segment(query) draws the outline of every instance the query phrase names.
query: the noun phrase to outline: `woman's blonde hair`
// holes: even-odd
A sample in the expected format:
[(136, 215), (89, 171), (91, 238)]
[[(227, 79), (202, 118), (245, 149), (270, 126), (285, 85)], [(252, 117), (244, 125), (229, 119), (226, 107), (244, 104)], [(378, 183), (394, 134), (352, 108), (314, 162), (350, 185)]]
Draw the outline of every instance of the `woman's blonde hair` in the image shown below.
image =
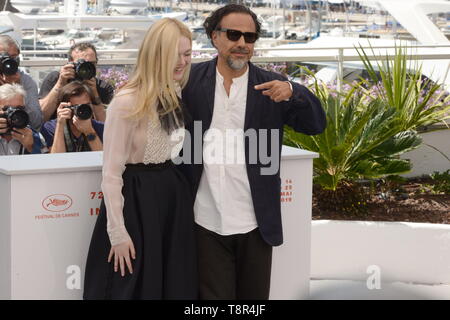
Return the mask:
[[(127, 84), (123, 87), (121, 91), (130, 89), (137, 94), (136, 105), (130, 117), (141, 117), (147, 115), (153, 115), (152, 110), (155, 106), (160, 105), (158, 109), (159, 116), (166, 115), (170, 113), (179, 113), (181, 106), (177, 96), (175, 84), (173, 77), (179, 54), (178, 49), (179, 39), (183, 36), (187, 38), (192, 42), (192, 36), (190, 30), (181, 21), (170, 18), (164, 18), (154, 23), (147, 32), (141, 45), (138, 55), (137, 61), (133, 75)], [(185, 86), (189, 78), (190, 64), (186, 70), (180, 83), (181, 89)]]

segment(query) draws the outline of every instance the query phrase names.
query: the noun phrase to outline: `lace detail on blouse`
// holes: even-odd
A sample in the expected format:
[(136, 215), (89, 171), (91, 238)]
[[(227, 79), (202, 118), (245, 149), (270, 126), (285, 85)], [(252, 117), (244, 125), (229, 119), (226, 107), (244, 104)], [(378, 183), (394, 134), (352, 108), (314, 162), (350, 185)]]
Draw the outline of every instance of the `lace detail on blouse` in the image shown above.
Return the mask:
[(169, 135), (162, 127), (160, 121), (152, 117), (148, 122), (147, 135), (147, 141), (145, 149), (143, 162), (144, 164), (155, 163), (162, 163), (177, 156), (181, 150), (184, 139), (184, 127), (175, 130)]

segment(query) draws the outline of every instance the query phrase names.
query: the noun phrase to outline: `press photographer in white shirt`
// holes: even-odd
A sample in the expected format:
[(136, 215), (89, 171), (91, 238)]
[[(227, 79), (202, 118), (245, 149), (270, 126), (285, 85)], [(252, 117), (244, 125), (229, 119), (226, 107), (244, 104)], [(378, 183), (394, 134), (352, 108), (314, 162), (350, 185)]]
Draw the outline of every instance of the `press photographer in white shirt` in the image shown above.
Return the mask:
[[(48, 152), (45, 142), (41, 134), (30, 128), (29, 124), (22, 128), (14, 127), (18, 123), (17, 118), (18, 118), (25, 124), (29, 123), (29, 117), (24, 105), (26, 93), (23, 87), (18, 84), (4, 84), (0, 86), (0, 155), (38, 154)], [(23, 109), (24, 113), (19, 112)]]

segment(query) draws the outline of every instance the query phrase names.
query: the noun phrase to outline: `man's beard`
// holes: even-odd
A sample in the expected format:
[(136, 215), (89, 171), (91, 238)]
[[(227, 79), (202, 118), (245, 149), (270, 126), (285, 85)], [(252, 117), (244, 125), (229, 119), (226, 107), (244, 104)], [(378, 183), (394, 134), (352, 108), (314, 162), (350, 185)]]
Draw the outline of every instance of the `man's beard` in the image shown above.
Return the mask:
[(233, 59), (230, 55), (226, 60), (229, 67), (234, 70), (236, 71), (240, 70), (245, 67), (248, 61), (247, 59)]

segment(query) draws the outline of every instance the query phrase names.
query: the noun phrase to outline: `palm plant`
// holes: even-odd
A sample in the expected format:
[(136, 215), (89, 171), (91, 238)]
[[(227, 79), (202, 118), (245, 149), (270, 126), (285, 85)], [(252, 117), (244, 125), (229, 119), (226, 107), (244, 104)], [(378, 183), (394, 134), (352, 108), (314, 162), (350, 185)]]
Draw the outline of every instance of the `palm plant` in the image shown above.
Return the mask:
[[(405, 48), (397, 47), (393, 59), (381, 57), (377, 58), (376, 67), (361, 46), (356, 50), (368, 72), (370, 79), (375, 85), (375, 90), (367, 88), (368, 81), (363, 80), (359, 83), (350, 84), (349, 90), (337, 94), (326, 85), (315, 80), (312, 89), (320, 99), (327, 115), (327, 127), (321, 135), (309, 136), (294, 132), (289, 126), (285, 129), (284, 144), (320, 153), (320, 158), (314, 160), (314, 180), (325, 189), (335, 191), (341, 186), (350, 184), (357, 179), (371, 179), (408, 172), (411, 168), (410, 161), (399, 159), (399, 155), (420, 146), (421, 139), (417, 133), (417, 128), (444, 121), (450, 117), (450, 96), (443, 90), (441, 85), (422, 78), (421, 66), (412, 69), (408, 62)], [(303, 68), (307, 72), (314, 77), (308, 70)]]
[(327, 127), (321, 135), (309, 136), (294, 131), (288, 126), (285, 131), (284, 143), (296, 147), (302, 148), (319, 153), (321, 158), (314, 159), (314, 180), (324, 188), (335, 191), (341, 184), (361, 178), (374, 178), (394, 174), (404, 173), (411, 169), (408, 161), (399, 159), (397, 155), (417, 147), (422, 141), (414, 130), (403, 130), (403, 126), (396, 114), (395, 108), (384, 105), (380, 99), (372, 99), (367, 102), (367, 97), (362, 86), (358, 85), (353, 86), (348, 92), (337, 96), (331, 93), (325, 84), (315, 81), (313, 89), (321, 101), (327, 115)]
[[(395, 54), (392, 58), (388, 56), (384, 57), (380, 56), (373, 62), (361, 46), (356, 50), (368, 73), (371, 81), (375, 83), (378, 88), (378, 96), (383, 104), (395, 108), (397, 116), (401, 122), (403, 130), (415, 130), (422, 126), (426, 126), (441, 122), (446, 125), (445, 119), (450, 118), (450, 97), (446, 91), (442, 89), (442, 85), (434, 82), (429, 79), (425, 79), (422, 75), (422, 65), (415, 63), (416, 64), (408, 63), (407, 47), (395, 47)], [(372, 55), (376, 56), (372, 47)]]

